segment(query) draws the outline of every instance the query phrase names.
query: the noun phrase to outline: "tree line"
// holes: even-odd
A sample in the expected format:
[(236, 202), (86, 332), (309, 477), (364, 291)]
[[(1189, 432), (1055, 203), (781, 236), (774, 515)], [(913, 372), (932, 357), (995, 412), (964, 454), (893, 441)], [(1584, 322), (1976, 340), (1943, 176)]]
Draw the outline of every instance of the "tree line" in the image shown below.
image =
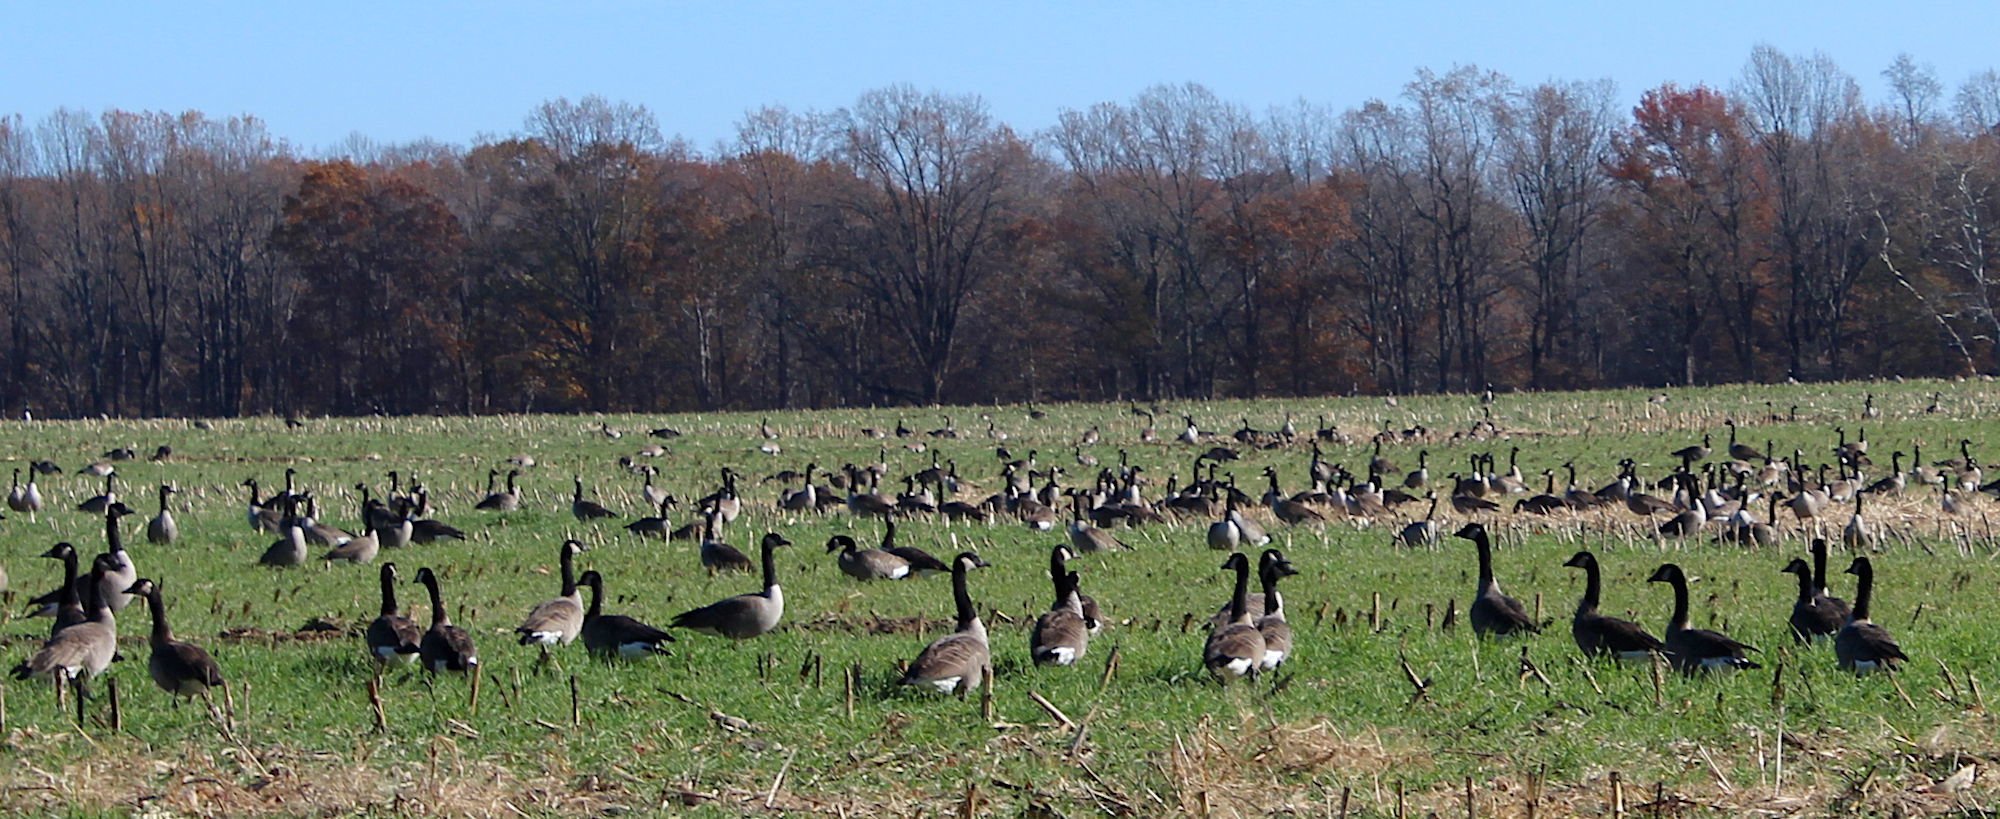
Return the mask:
[(1883, 71), (1889, 98), (1865, 101), (1854, 78), (1825, 57), (1757, 47), (1729, 88), (1658, 86), (1626, 108), (1608, 81), (1523, 84), (1471, 67), (1418, 72), (1397, 96), (1342, 111), (1304, 102), (1256, 114), (1195, 84), (1156, 86), (1128, 100), (1064, 111), (1053, 128), (1027, 135), (995, 120), (979, 97), (890, 86), (836, 111), (751, 110), (728, 142), (704, 150), (665, 135), (651, 111), (594, 97), (541, 104), (517, 133), (471, 145), (351, 143), (325, 156), (302, 157), (252, 118), (120, 111), (0, 117), (0, 271), (7, 289), (0, 409), (52, 415), (244, 415), (693, 409), (1455, 391), (1988, 373), (2000, 366), (2000, 74), (1985, 70), (1952, 89), (1907, 56)]

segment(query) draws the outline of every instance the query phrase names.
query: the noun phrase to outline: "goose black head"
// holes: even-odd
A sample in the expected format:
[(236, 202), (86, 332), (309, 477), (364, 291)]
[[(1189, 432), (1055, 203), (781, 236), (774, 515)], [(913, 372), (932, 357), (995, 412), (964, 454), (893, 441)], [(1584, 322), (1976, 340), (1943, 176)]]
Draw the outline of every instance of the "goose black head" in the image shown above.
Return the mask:
[(1563, 564), (1565, 567), (1578, 568), (1587, 568), (1597, 565), (1597, 561), (1591, 552), (1584, 550), (1576, 553)]
[(963, 565), (968, 569), (975, 568), (985, 568), (991, 565), (983, 560), (977, 553), (968, 551), (958, 554), (954, 561), (954, 566)]
[(1686, 578), (1681, 568), (1677, 564), (1668, 563), (1659, 567), (1653, 575), (1648, 578), (1648, 582), (1679, 582), (1686, 583)]
[(1870, 559), (1865, 556), (1856, 556), (1843, 573), (1855, 575), (1872, 574), (1872, 565)]
[(139, 578), (121, 593), (138, 596), (150, 596), (155, 589), (157, 585), (155, 581), (145, 578)]
[(1795, 557), (1785, 566), (1781, 569), (1781, 573), (1786, 573), (1804, 576), (1810, 576), (1812, 570), (1804, 559)]
[(1487, 536), (1486, 530), (1483, 524), (1476, 522), (1472, 522), (1466, 524), (1454, 533), (1455, 537), (1471, 540), (1477, 540)]
[(41, 557), (53, 559), (65, 559), (76, 553), (74, 547), (70, 542), (59, 542), (43, 553)]
[(764, 545), (777, 546), (789, 546), (794, 544), (778, 533), (774, 532), (770, 532), (763, 537), (762, 542)]
[(1248, 568), (1248, 560), (1246, 556), (1240, 553), (1232, 553), (1221, 567), (1222, 570), (1242, 570)]
[(855, 549), (857, 545), (853, 538), (847, 535), (833, 535), (827, 542), (827, 553), (833, 553), (839, 551)]

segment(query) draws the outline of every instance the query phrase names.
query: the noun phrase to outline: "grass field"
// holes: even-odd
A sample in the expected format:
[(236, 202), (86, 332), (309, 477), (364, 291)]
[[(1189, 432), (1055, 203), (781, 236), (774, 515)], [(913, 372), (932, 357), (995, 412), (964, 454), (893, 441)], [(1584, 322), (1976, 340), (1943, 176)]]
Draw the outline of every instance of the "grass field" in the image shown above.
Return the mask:
[[(1087, 451), (1114, 465), (1122, 448), (1153, 477), (1152, 496), (1211, 444), (1138, 443), (1143, 420), (1120, 406), (1059, 405), (1036, 421), (1021, 407), (947, 409), (965, 438), (874, 441), (860, 427), (939, 427), (939, 412), (857, 411), (769, 414), (782, 455), (758, 452), (760, 415), (325, 419), (291, 430), (279, 420), (0, 423), (0, 456), (16, 464), (50, 457), (72, 473), (40, 480), (52, 509), (0, 522), (0, 557), (14, 589), (3, 631), (8, 666), (36, 649), (48, 621), (20, 619), (24, 597), (54, 586), (61, 567), (32, 557), (60, 538), (99, 552), (102, 521), (72, 508), (102, 484), (72, 471), (114, 446), (173, 446), (170, 462), (120, 464), (130, 549), (141, 574), (161, 580), (178, 635), (208, 647), (232, 682), (233, 730), (225, 734), (200, 705), (175, 708), (145, 675), (147, 616), (136, 606), (121, 616), (120, 731), (100, 697), (82, 731), (45, 685), (7, 681), (0, 808), (23, 813), (578, 815), (614, 813), (1029, 816), (1294, 815), (1466, 815), (1570, 814), (1610, 815), (1616, 789), (1631, 814), (1940, 813), (1995, 806), (1985, 764), (2000, 752), (1981, 688), (1996, 679), (2000, 580), (1990, 498), (1946, 520), (1934, 489), (1869, 503), (1866, 516), (1885, 533), (1877, 550), (1876, 614), (1915, 660), (1899, 675), (1840, 674), (1829, 647), (1795, 652), (1785, 631), (1794, 585), (1778, 568), (1805, 548), (1800, 525), (1784, 514), (1780, 548), (1660, 541), (1626, 510), (1571, 516), (1490, 515), (1500, 582), (1554, 623), (1537, 638), (1480, 643), (1465, 624), (1441, 628), (1447, 605), (1467, 606), (1476, 573), (1471, 545), (1448, 537), (1437, 549), (1397, 549), (1389, 538), (1422, 504), (1368, 527), (1289, 528), (1259, 513), (1302, 574), (1286, 586), (1298, 651), (1277, 678), (1219, 688), (1200, 670), (1201, 619), (1228, 598), (1228, 578), (1202, 539), (1208, 520), (1118, 532), (1134, 549), (1075, 562), (1110, 622), (1076, 669), (1036, 669), (1027, 661), (1027, 629), (1050, 601), (1045, 562), (1058, 533), (917, 519), (899, 525), (899, 539), (943, 555), (972, 547), (992, 565), (972, 575), (973, 595), (989, 619), (997, 674), (990, 720), (978, 704), (894, 686), (899, 667), (952, 622), (947, 578), (862, 585), (842, 575), (822, 545), (836, 532), (873, 544), (880, 524), (850, 517), (779, 514), (771, 471), (887, 460), (892, 478), (953, 458), (975, 501), (1000, 488), (986, 412), (1014, 451), (1069, 468), (1068, 486), (1089, 480), (1070, 446), (1093, 423), (1104, 440)], [(1528, 478), (1573, 459), (1589, 488), (1609, 482), (1621, 457), (1658, 479), (1677, 449), (1737, 418), (1747, 442), (1828, 462), (1836, 425), (1866, 429), (1877, 476), (1916, 440), (1929, 460), (1953, 456), (1962, 437), (1978, 456), (1996, 439), (1993, 384), (1971, 382), (1714, 388), (1694, 391), (1502, 395), (1487, 409), (1474, 397), (1303, 400), (1163, 406), (1159, 438), (1170, 441), (1186, 411), (1222, 444), (1243, 418), (1270, 430), (1292, 412), (1308, 437), (1320, 414), (1361, 442), (1378, 429), (1428, 428), (1427, 441), (1389, 444), (1383, 453), (1407, 468), (1427, 449), (1435, 482), (1475, 453), (1519, 454)], [(670, 656), (643, 663), (599, 664), (572, 645), (547, 669), (509, 633), (533, 603), (556, 594), (555, 549), (568, 536), (591, 545), (581, 564), (607, 576), (608, 608), (662, 624), (675, 613), (758, 585), (750, 575), (707, 577), (691, 543), (636, 539), (611, 522), (581, 526), (567, 511), (572, 474), (627, 520), (642, 516), (638, 477), (617, 465), (663, 424), (685, 432), (656, 463), (683, 500), (713, 491), (722, 465), (743, 472), (746, 512), (725, 537), (747, 551), (766, 530), (799, 544), (778, 554), (789, 610), (779, 631), (742, 644), (684, 633)], [(376, 728), (359, 634), (377, 607), (377, 568), (341, 565), (270, 571), (255, 563), (272, 538), (244, 524), (245, 477), (278, 486), (288, 465), (325, 500), (329, 521), (355, 526), (360, 480), (384, 489), (388, 469), (421, 475), (442, 518), (471, 538), (383, 554), (411, 578), (420, 565), (438, 569), (455, 618), (480, 643), (484, 670), (476, 713), (465, 680), (394, 670), (381, 686), (386, 732)], [(1663, 631), (1672, 594), (1643, 580), (1665, 560), (1694, 574), (1693, 619), (1760, 647), (1764, 670), (1706, 680), (1581, 661), (1567, 628), (1583, 579), (1561, 563), (1580, 546), (1596, 550), (1606, 569), (1605, 609)], [(1304, 487), (1308, 452), (1304, 440), (1226, 465), (1256, 497), (1264, 464), (1278, 466), (1288, 492)], [(530, 454), (521, 513), (474, 512), (488, 469)], [(143, 543), (157, 483), (176, 483), (183, 541), (167, 548)], [(1329, 446), (1326, 457), (1364, 473), (1369, 448)], [(426, 623), (421, 587), (407, 583), (401, 598)], [(1084, 728), (1064, 724), (1029, 698), (1033, 691)], [(1852, 577), (1834, 574), (1835, 593), (1852, 598)], [(1881, 417), (1860, 417), (1870, 391)]]

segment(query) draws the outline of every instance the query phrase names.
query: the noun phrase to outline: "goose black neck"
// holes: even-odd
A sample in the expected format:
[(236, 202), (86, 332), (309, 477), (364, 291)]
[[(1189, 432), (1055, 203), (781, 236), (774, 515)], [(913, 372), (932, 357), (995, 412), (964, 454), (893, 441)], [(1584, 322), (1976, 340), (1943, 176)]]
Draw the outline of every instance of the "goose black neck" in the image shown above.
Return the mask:
[(574, 550), (566, 542), (562, 547), (559, 561), (562, 583), (562, 596), (566, 597), (575, 593), (577, 586), (574, 569)]
[(775, 558), (774, 553), (777, 543), (766, 537), (761, 546), (761, 563), (764, 586), (766, 590), (777, 587), (778, 583), (775, 568)]
[(395, 577), (390, 571), (383, 571), (380, 578), (381, 598), (381, 605), (380, 614), (387, 616), (393, 616), (399, 613), (395, 589)]
[(1872, 564), (1865, 562), (1860, 562), (1854, 568), (1854, 573), (1857, 577), (1856, 596), (1852, 610), (1852, 620), (1858, 622), (1868, 620), (1872, 591), (1872, 581), (1873, 577)]
[(1278, 583), (1281, 575), (1277, 567), (1273, 565), (1268, 570), (1260, 572), (1260, 583), (1264, 598), (1266, 615), (1278, 614), (1282, 608), (1282, 602), (1277, 589)]
[(1826, 588), (1826, 565), (1828, 557), (1828, 549), (1825, 541), (1816, 539), (1812, 545), (1812, 552), (1813, 564), (1811, 576), (1812, 589), (1819, 594), (1825, 594)]
[(163, 595), (156, 585), (147, 595), (148, 606), (152, 620), (151, 631), (151, 641), (156, 644), (165, 644), (173, 641), (172, 633), (167, 619)]
[(596, 620), (601, 614), (602, 582), (601, 577), (593, 575), (589, 579), (588, 585), (591, 591), (588, 607), (586, 613), (586, 619)]
[(1813, 575), (1810, 571), (1798, 572), (1798, 603), (1809, 603), (1819, 591), (1816, 587)]
[(158, 492), (160, 511), (165, 512), (167, 507), (169, 490), (166, 485), (161, 485)]
[(108, 551), (114, 554), (124, 553), (124, 549), (118, 523), (120, 515), (107, 507), (106, 520), (106, 535)]
[(60, 597), (60, 604), (66, 606), (73, 605), (81, 609), (83, 603), (78, 592), (77, 582), (79, 563), (79, 558), (76, 552), (72, 549), (63, 555), (64, 567), (64, 583)]
[(1675, 599), (1673, 611), (1668, 629), (1669, 632), (1685, 630), (1688, 626), (1689, 593), (1685, 577), (1676, 576), (1670, 581), (1673, 588)]
[(970, 565), (966, 560), (954, 561), (953, 576), (953, 590), (956, 609), (957, 627), (963, 631), (978, 619), (968, 589), (968, 573)]
[(1490, 537), (1483, 531), (1478, 531), (1473, 538), (1476, 547), (1478, 560), (1478, 582), (1481, 589), (1490, 586), (1494, 580), (1492, 569)]
[(1595, 611), (1600, 605), (1601, 583), (1600, 568), (1594, 559), (1584, 563), (1583, 567), (1586, 575), (1586, 590), (1577, 610), (1579, 614)]
[(449, 620), (442, 599), (438, 583), (434, 575), (426, 575), (424, 582), (430, 599), (432, 611), (432, 619), (434, 624), (448, 624)]
[(1051, 579), (1057, 583), (1059, 592), (1061, 580), (1066, 574), (1066, 564), (1061, 549), (1052, 549), (1049, 570)]
[(1236, 575), (1230, 610), (1232, 623), (1245, 619), (1247, 612), (1249, 569), (1247, 560), (1241, 560), (1236, 567)]

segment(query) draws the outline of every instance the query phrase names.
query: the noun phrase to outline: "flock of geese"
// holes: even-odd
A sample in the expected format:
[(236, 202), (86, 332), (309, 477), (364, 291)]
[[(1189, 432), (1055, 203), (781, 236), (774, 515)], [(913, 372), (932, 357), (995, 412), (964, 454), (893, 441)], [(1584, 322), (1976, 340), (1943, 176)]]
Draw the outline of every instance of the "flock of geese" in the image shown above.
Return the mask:
[[(1267, 492), (1253, 498), (1220, 466), (1240, 459), (1241, 451), (1202, 433), (1187, 415), (1178, 441), (1199, 450), (1187, 475), (1168, 475), (1162, 495), (1148, 494), (1155, 481), (1121, 449), (1117, 466), (1099, 466), (1083, 449), (1102, 440), (1095, 426), (1078, 438), (1072, 454), (1091, 479), (1064, 487), (1065, 467), (1011, 454), (990, 419), (1002, 489), (981, 500), (959, 499), (971, 488), (950, 459), (902, 477), (903, 493), (885, 493), (887, 444), (878, 463), (779, 472), (775, 512), (800, 514), (839, 511), (883, 524), (882, 544), (864, 549), (850, 534), (834, 534), (825, 545), (841, 573), (861, 582), (893, 582), (949, 574), (956, 624), (906, 665), (900, 682), (963, 696), (993, 676), (992, 647), (972, 596), (970, 573), (988, 562), (971, 550), (945, 561), (896, 539), (896, 521), (920, 517), (994, 525), (1010, 519), (1034, 531), (1066, 535), (1048, 554), (1053, 601), (1029, 633), (1028, 657), (1037, 666), (1073, 666), (1104, 626), (1097, 601), (1083, 592), (1078, 555), (1127, 551), (1115, 528), (1207, 520), (1206, 546), (1229, 553), (1220, 570), (1233, 574), (1232, 594), (1209, 621), (1201, 667), (1218, 679), (1252, 678), (1279, 668), (1295, 653), (1279, 582), (1299, 572), (1258, 520), (1260, 508), (1282, 525), (1310, 527), (1344, 519), (1362, 527), (1393, 518), (1397, 507), (1427, 501), (1427, 513), (1393, 533), (1399, 547), (1437, 547), (1439, 502), (1474, 520), (1454, 533), (1475, 546), (1479, 579), (1467, 616), (1478, 637), (1504, 638), (1536, 633), (1543, 627), (1497, 583), (1487, 521), (1497, 521), (1510, 494), (1515, 515), (1606, 514), (1622, 506), (1666, 539), (1711, 534), (1725, 543), (1776, 544), (1781, 503), (1804, 525), (1817, 526), (1840, 504), (1853, 504), (1840, 541), (1860, 553), (1876, 541), (1862, 514), (1863, 498), (1936, 486), (1948, 512), (1961, 493), (2000, 491), (2000, 481), (1985, 484), (1969, 440), (1960, 443), (1958, 458), (1926, 465), (1913, 445), (1909, 471), (1896, 451), (1890, 474), (1870, 482), (1866, 430), (1852, 441), (1840, 427), (1830, 463), (1809, 467), (1801, 450), (1787, 456), (1741, 443), (1731, 419), (1727, 446), (1716, 451), (1711, 437), (1670, 454), (1679, 466), (1657, 481), (1641, 480), (1635, 461), (1624, 459), (1614, 480), (1594, 492), (1577, 486), (1575, 464), (1562, 464), (1569, 486), (1558, 491), (1555, 468), (1544, 470), (1544, 491), (1532, 492), (1512, 447), (1503, 472), (1490, 452), (1469, 456), (1466, 471), (1432, 477), (1427, 448), (1408, 472), (1383, 457), (1383, 443), (1434, 440), (1423, 428), (1378, 434), (1361, 475), (1326, 459), (1321, 445), (1357, 442), (1329, 426), (1302, 435), (1289, 418), (1279, 431), (1244, 426), (1231, 437), (1238, 446), (1269, 450), (1309, 443), (1310, 489), (1286, 494), (1275, 466), (1263, 469)], [(659, 469), (627, 460), (653, 513), (623, 526), (635, 537), (699, 541), (700, 564), (711, 574), (762, 570), (761, 587), (674, 615), (665, 629), (604, 609), (604, 575), (576, 569), (589, 547), (574, 538), (559, 544), (559, 593), (533, 606), (514, 632), (519, 645), (539, 647), (542, 660), (579, 639), (594, 656), (633, 659), (664, 653), (675, 629), (749, 641), (783, 624), (786, 600), (777, 576), (774, 551), (794, 544), (778, 531), (762, 535), (757, 562), (722, 540), (720, 530), (746, 513), (736, 470), (724, 468), (715, 491), (693, 503), (700, 519), (674, 528), (668, 515), (682, 502), (653, 481)], [(160, 580), (140, 577), (122, 539), (121, 520), (136, 513), (116, 495), (116, 468), (107, 461), (85, 468), (105, 480), (105, 491), (75, 506), (103, 519), (106, 549), (84, 566), (73, 543), (57, 543), (41, 556), (63, 562), (64, 583), (31, 601), (35, 614), (54, 618), (47, 641), (12, 670), (17, 679), (43, 679), (78, 692), (119, 658), (116, 618), (134, 599), (145, 598), (151, 620), (149, 674), (159, 687), (177, 697), (200, 697), (225, 683), (221, 669), (202, 648), (174, 637)], [(265, 496), (250, 478), (244, 520), (252, 529), (278, 536), (257, 562), (279, 568), (325, 563), (363, 564), (413, 545), (466, 536), (438, 519), (424, 484), (391, 471), (389, 491), (380, 499), (361, 483), (358, 534), (321, 520), (318, 498), (287, 468), (283, 488)], [(1658, 567), (1648, 580), (1669, 585), (1675, 597), (1662, 640), (1637, 623), (1603, 614), (1600, 560), (1586, 549), (1563, 564), (1584, 571), (1587, 585), (1570, 624), (1577, 648), (1590, 657), (1667, 662), (1686, 674), (1756, 667), (1751, 646), (1689, 623), (1688, 573), (1672, 562)], [(1809, 561), (1796, 557), (1781, 570), (1799, 578), (1789, 630), (1800, 643), (1831, 641), (1840, 668), (1857, 672), (1888, 669), (1908, 659), (1886, 628), (1868, 618), (1875, 569), (1865, 553), (1852, 558), (1855, 604), (1830, 596), (1825, 575), (1829, 541), (1813, 537)], [(380, 610), (362, 634), (367, 656), (382, 667), (414, 662), (430, 673), (473, 671), (481, 661), (471, 633), (451, 622), (438, 573), (424, 566), (414, 574), (430, 602), (429, 622), (420, 627), (398, 604), (399, 567), (380, 565)], [(478, 511), (504, 515), (525, 508), (518, 481), (533, 459), (520, 455), (505, 473), (492, 469)], [(14, 513), (41, 514), (48, 503), (35, 478), (61, 469), (40, 460), (15, 474), (5, 503)], [(167, 546), (181, 537), (171, 511), (172, 485), (159, 486), (158, 513), (145, 527), (148, 543)], [(617, 518), (618, 513), (589, 498), (582, 476), (575, 476), (568, 510), (582, 525)], [(938, 430), (862, 430), (870, 438), (915, 438), (906, 449), (923, 452), (922, 438), (960, 438), (949, 416)], [(1152, 411), (1133, 408), (1148, 420), (1140, 441), (1159, 443)]]

